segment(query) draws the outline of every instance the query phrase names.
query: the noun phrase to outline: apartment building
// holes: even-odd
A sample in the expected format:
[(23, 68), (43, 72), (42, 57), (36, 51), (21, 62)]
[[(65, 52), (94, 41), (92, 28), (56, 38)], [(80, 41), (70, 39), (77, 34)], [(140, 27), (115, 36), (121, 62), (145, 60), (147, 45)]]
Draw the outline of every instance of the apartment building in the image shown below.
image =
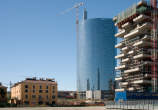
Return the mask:
[(25, 80), (17, 83), (11, 87), (11, 98), (13, 102), (17, 104), (33, 106), (38, 105), (53, 105), (57, 103), (57, 81), (56, 83), (54, 79), (44, 79), (40, 78), (42, 79), (30, 78), (26, 78)]
[(138, 3), (133, 5), (133, 6), (122, 12), (113, 18), (113, 20), (118, 29), (118, 33), (115, 34), (115, 38), (116, 37), (121, 39), (119, 43), (115, 46), (115, 48), (119, 48), (120, 52), (115, 58), (119, 61), (119, 65), (114, 69), (120, 73), (119, 77), (116, 77), (115, 80), (119, 83), (119, 87), (114, 91), (119, 92), (127, 91), (130, 92), (158, 92), (158, 80), (157, 82), (158, 77), (157, 72), (158, 74), (157, 67), (158, 69), (157, 63), (158, 65), (158, 49), (157, 40), (158, 42), (157, 35), (158, 37), (157, 30), (157, 23), (158, 11), (157, 7), (154, 3), (150, 3), (146, 1), (143, 0)]
[(7, 87), (3, 86), (0, 82), (0, 103), (6, 103), (7, 101)]

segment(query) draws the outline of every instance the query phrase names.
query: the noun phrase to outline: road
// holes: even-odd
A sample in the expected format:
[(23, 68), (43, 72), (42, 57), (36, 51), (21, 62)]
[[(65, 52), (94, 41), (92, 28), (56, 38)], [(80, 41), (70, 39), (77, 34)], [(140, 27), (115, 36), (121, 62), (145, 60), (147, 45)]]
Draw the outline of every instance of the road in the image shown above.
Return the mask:
[(33, 107), (29, 107), (25, 108), (0, 108), (0, 110), (104, 110), (104, 107), (37, 107), (31, 108)]

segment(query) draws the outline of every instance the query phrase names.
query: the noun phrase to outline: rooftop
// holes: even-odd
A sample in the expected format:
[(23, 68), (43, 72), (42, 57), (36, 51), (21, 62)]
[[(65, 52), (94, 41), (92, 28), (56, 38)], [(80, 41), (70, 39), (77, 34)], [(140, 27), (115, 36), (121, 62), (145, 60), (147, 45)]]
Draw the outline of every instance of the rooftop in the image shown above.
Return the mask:
[(0, 83), (0, 88), (8, 88), (4, 86), (3, 86), (1, 82)]
[(35, 77), (31, 78), (27, 78), (23, 81), (18, 82), (13, 85), (12, 87), (14, 87), (18, 85), (18, 84), (25, 83), (40, 83), (38, 84), (43, 83), (52, 84), (56, 84), (58, 83), (54, 80), (56, 79), (46, 78), (47, 79), (41, 78), (38, 79)]
[(150, 5), (147, 1), (143, 0), (141, 0), (139, 3), (135, 4), (131, 7), (128, 8), (124, 11), (123, 11), (113, 18), (113, 20), (115, 23), (119, 23), (126, 19), (127, 18), (128, 18), (134, 15), (139, 13), (143, 13), (143, 12), (148, 10), (149, 8), (150, 10)]

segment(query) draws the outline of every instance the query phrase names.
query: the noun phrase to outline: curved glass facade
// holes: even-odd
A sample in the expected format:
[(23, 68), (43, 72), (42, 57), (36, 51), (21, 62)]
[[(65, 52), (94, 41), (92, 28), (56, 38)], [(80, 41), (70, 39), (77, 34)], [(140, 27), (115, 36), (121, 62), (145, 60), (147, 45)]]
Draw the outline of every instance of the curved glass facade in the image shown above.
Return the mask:
[(116, 51), (114, 47), (115, 43), (115, 36), (114, 38), (115, 30), (114, 24), (112, 20), (113, 19), (107, 19), (97, 18), (95, 19), (90, 19), (82, 21), (79, 25), (79, 37), (77, 41), (77, 87), (78, 91), (97, 90), (109, 90), (110, 86), (109, 82), (114, 79), (114, 75), (115, 61), (114, 56), (115, 58)]

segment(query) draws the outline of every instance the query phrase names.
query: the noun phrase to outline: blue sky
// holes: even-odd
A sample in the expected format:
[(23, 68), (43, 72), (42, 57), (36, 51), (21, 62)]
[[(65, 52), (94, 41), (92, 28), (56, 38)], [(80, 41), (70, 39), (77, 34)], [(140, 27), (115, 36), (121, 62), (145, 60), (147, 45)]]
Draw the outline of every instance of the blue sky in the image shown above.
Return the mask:
[[(0, 82), (1, 82), (8, 86), (10, 80), (14, 83), (22, 80), (26, 77), (31, 77), (35, 76), (40, 77), (46, 77), (55, 78), (59, 85), (59, 90), (76, 90), (76, 36), (75, 13), (75, 9), (64, 15), (59, 15), (59, 13), (67, 9), (72, 7), (76, 2), (85, 1), (83, 0), (0, 0)], [(111, 18), (121, 11), (139, 0), (88, 0), (87, 2), (88, 18)], [(81, 8), (80, 13), (80, 19), (82, 16), (83, 8)]]

